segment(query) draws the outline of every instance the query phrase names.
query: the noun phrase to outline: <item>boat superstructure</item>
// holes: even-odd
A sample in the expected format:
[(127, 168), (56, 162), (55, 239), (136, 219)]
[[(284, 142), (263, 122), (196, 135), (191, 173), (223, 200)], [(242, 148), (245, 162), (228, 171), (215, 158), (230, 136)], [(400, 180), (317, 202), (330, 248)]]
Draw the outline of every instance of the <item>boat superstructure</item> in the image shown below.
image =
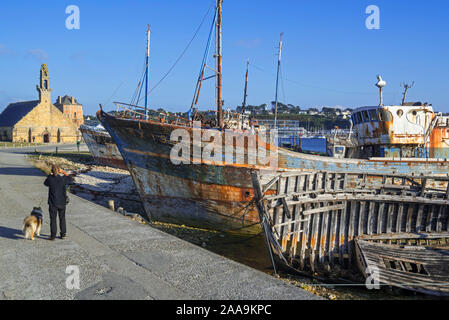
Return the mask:
[[(365, 159), (375, 159), (379, 158), (392, 159), (408, 159), (412, 158), (421, 159), (447, 159), (449, 154), (449, 118), (435, 112), (431, 104), (416, 102), (405, 102), (405, 92), (402, 104), (398, 105), (384, 105), (359, 107), (353, 111), (351, 116), (352, 128), (351, 134), (344, 137), (340, 136), (332, 136), (327, 138), (328, 149), (331, 156), (341, 157), (342, 149), (346, 158)], [(334, 147), (340, 147), (340, 152), (335, 152)]]

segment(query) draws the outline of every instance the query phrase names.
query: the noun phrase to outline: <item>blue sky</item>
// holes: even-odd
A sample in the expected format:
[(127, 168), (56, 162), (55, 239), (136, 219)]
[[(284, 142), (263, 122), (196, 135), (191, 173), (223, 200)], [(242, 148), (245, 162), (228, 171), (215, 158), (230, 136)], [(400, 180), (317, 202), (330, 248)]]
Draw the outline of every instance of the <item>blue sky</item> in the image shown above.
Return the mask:
[[(416, 81), (414, 87), (409, 91), (408, 100), (430, 102), (438, 111), (449, 112), (449, 0), (414, 1), (398, 0), (381, 1), (343, 0), (339, 1), (273, 0), (223, 0), (223, 94), (226, 107), (234, 108), (242, 102), (246, 59), (250, 59), (248, 94), (248, 104), (261, 104), (274, 100), (277, 51), (280, 32), (284, 32), (284, 46), (282, 66), (283, 86), (280, 90), (280, 101), (304, 107), (345, 105), (348, 107), (378, 104), (378, 92), (375, 86), (377, 73), (387, 81), (384, 100), (386, 104), (400, 103), (402, 89), (399, 83)], [(108, 109), (113, 108), (112, 101), (129, 102), (136, 88), (144, 62), (146, 26), (151, 24), (150, 88), (160, 79), (184, 50), (211, 4), (212, 0), (79, 1), (17, 1), (2, 0), (0, 6), (0, 112), (11, 102), (37, 99), (36, 85), (38, 81), (40, 64), (46, 62), (49, 68), (53, 102), (58, 95), (72, 94), (84, 105), (86, 114), (95, 114), (100, 102)], [(187, 111), (190, 105), (212, 17), (211, 12), (201, 30), (180, 62), (164, 81), (149, 96), (150, 108), (165, 108), (172, 111)], [(214, 108), (214, 81), (209, 79), (202, 88), (199, 105), (201, 109)], [(365, 26), (366, 15), (365, 10), (368, 5), (377, 5), (380, 10), (380, 30), (368, 30)], [(67, 6), (72, 4), (80, 7), (80, 30), (68, 30), (65, 26)]]

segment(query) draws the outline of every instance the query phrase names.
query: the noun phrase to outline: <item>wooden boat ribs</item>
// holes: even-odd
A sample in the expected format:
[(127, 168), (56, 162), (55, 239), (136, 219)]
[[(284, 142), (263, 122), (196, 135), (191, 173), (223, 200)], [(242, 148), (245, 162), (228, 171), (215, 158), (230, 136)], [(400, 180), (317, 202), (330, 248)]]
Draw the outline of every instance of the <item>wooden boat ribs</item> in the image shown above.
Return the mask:
[[(360, 274), (367, 276), (365, 269), (371, 265), (363, 262), (363, 248), (369, 248), (366, 244), (370, 237), (384, 237), (375, 241), (390, 245), (396, 245), (395, 250), (404, 255), (403, 245), (422, 242), (428, 246), (433, 234), (444, 243), (448, 232), (449, 176), (425, 176), (354, 173), (322, 172), (304, 172), (268, 174), (252, 171), (252, 180), (257, 207), (261, 221), (266, 224), (265, 231), (271, 249), (282, 262), (295, 269), (331, 277), (344, 277), (361, 280)], [(382, 282), (394, 285), (400, 283), (398, 279), (391, 281), (387, 278), (381, 277)], [(446, 289), (449, 294), (449, 267), (444, 276), (447, 280)], [(417, 254), (416, 268), (424, 264), (422, 270), (426, 270), (426, 258), (420, 265)], [(356, 254), (357, 248), (362, 250), (361, 254)], [(438, 254), (442, 257), (449, 257), (449, 255)], [(394, 239), (400, 236), (401, 242)], [(427, 293), (432, 290), (420, 290)]]

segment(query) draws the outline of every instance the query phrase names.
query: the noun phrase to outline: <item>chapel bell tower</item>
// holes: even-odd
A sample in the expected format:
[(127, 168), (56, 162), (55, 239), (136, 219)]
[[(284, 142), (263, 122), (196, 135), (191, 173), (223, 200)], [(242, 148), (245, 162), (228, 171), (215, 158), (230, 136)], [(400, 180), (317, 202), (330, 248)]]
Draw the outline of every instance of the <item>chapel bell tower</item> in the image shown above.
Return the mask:
[(51, 93), (52, 89), (49, 88), (49, 76), (48, 69), (46, 64), (42, 64), (41, 66), (40, 73), (40, 85), (36, 87), (39, 93), (39, 101), (42, 102), (51, 102)]

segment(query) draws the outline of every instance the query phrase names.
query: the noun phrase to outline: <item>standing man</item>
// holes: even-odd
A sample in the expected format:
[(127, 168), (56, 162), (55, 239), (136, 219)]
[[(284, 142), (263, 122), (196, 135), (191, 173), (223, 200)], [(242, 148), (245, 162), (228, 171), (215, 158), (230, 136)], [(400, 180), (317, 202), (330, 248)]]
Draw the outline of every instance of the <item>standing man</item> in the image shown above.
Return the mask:
[(81, 141), (79, 140), (77, 140), (77, 147), (79, 153), (80, 151), (80, 147)]
[[(59, 220), (60, 232), (61, 239), (65, 239), (66, 235), (66, 224), (65, 215), (67, 200), (67, 193), (66, 195), (67, 186), (73, 182), (73, 178), (67, 174), (64, 170), (60, 169), (57, 165), (52, 165), (51, 174), (47, 178), (44, 183), (45, 186), (49, 187), (48, 199), (50, 218), (50, 223), (51, 235), (49, 240), (55, 240), (57, 231), (57, 226), (56, 217), (59, 216)], [(64, 176), (60, 176), (61, 172)]]

